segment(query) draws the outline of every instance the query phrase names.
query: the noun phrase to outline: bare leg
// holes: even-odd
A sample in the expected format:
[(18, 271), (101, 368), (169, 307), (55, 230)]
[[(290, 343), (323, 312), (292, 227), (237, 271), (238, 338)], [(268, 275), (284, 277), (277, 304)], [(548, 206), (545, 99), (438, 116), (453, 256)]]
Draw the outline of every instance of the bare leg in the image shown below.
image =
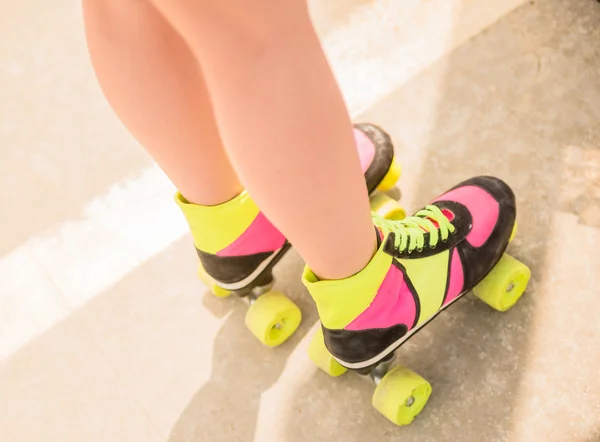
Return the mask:
[(304, 0), (269, 1), (265, 0), (240, 0), (234, 1), (206, 0), (193, 2), (182, 0), (152, 0), (184, 37), (202, 64), (222, 136), (235, 168), (260, 208), (294, 245), (313, 271), (321, 277), (329, 279), (346, 277), (359, 271), (369, 262), (375, 250), (376, 240), (371, 218), (368, 197), (354, 142), (350, 120), (341, 95), (311, 23)]
[(109, 102), (124, 124), (151, 155), (187, 199), (198, 204), (211, 205), (222, 203), (239, 194), (242, 188), (224, 151), (200, 68), (193, 54), (180, 36), (167, 22), (151, 3), (145, 0), (119, 0), (105, 1), (83, 0), (87, 39), (92, 61), (101, 86)]

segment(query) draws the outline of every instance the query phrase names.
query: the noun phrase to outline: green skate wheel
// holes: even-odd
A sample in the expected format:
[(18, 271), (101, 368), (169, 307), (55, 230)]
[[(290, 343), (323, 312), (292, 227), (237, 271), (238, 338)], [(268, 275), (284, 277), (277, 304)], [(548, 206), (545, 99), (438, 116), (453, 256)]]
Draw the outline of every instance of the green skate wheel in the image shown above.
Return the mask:
[(197, 273), (198, 277), (216, 297), (223, 298), (230, 296), (232, 292), (228, 290), (222, 288), (215, 283), (210, 276), (206, 273), (201, 265), (199, 265)]
[(526, 288), (531, 276), (531, 271), (527, 266), (509, 255), (505, 254), (488, 275), (473, 289), (473, 293), (480, 299), (494, 309), (500, 311), (506, 311), (512, 307), (519, 300)]
[(384, 192), (390, 190), (395, 186), (399, 179), (401, 175), (401, 168), (400, 164), (395, 157), (394, 157), (388, 171), (382, 180), (379, 184), (376, 189), (377, 191)]
[(392, 422), (397, 425), (402, 426), (410, 424), (414, 419), (423, 409), (428, 401), (432, 391), (431, 385), (423, 378), (411, 370), (401, 366), (397, 366), (392, 369), (385, 375), (377, 386), (372, 398), (372, 403), (375, 409)]
[(371, 211), (387, 219), (394, 220), (401, 220), (406, 217), (406, 213), (399, 203), (387, 195), (385, 194), (376, 194), (370, 198), (370, 203)]
[(318, 330), (313, 337), (310, 343), (308, 351), (308, 355), (315, 365), (330, 376), (337, 377), (346, 373), (347, 369), (338, 363), (335, 359), (329, 352), (325, 346), (324, 339), (321, 327)]
[(297, 329), (301, 321), (301, 312), (294, 302), (280, 292), (267, 292), (256, 299), (250, 306), (245, 317), (245, 323), (248, 328), (260, 342), (269, 347), (275, 347), (280, 345), (286, 341)]

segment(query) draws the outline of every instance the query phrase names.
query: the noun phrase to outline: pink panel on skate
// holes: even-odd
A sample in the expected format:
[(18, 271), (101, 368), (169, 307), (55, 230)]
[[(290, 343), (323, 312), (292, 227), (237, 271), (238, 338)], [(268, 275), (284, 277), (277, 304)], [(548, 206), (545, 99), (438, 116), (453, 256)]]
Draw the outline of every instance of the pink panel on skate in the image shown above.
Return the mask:
[(456, 298), (463, 291), (464, 283), (464, 278), (463, 267), (457, 249), (455, 248), (452, 253), (451, 263), (450, 268), (449, 283), (448, 292), (446, 297), (445, 304), (447, 304)]
[(466, 238), (469, 243), (475, 247), (480, 247), (485, 243), (492, 233), (497, 221), (499, 214), (499, 203), (486, 191), (476, 186), (465, 186), (450, 191), (434, 200), (437, 201), (454, 201), (466, 206), (471, 214), (473, 222), (473, 226), (471, 231)]
[(404, 279), (403, 273), (396, 267), (392, 265), (389, 270), (374, 299), (368, 308), (362, 313), (345, 328), (348, 330), (360, 330), (372, 328), (386, 328), (401, 324), (405, 324), (410, 329), (415, 321), (416, 309), (414, 298)]
[(240, 237), (226, 248), (217, 253), (218, 256), (241, 256), (265, 252), (271, 252), (276, 250), (283, 246), (285, 242), (285, 238), (262, 213), (259, 213), (253, 222)]
[(375, 153), (375, 147), (373, 143), (368, 136), (358, 129), (354, 129), (354, 135), (361, 166), (363, 172), (366, 172), (373, 160)]

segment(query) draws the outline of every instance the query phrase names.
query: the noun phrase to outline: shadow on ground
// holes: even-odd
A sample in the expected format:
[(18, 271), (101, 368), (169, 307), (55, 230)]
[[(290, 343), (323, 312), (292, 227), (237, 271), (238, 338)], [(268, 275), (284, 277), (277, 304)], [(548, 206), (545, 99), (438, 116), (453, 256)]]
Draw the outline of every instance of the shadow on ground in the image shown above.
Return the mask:
[[(430, 380), (435, 392), (425, 412), (409, 427), (400, 430), (384, 420), (370, 406), (371, 387), (354, 375), (332, 380), (318, 372), (299, 391), (286, 417), (284, 440), (290, 442), (332, 440), (357, 441), (391, 441), (400, 438), (413, 441), (503, 441), (511, 439), (513, 410), (528, 349), (528, 336), (536, 307), (536, 290), (541, 280), (547, 253), (547, 230), (556, 208), (569, 209), (569, 201), (561, 201), (564, 150), (570, 145), (589, 145), (591, 134), (597, 134), (600, 117), (600, 79), (598, 71), (600, 10), (594, 1), (564, 2), (549, 0), (523, 6), (374, 107), (361, 118), (383, 125), (396, 139), (405, 139), (412, 149), (398, 152), (409, 177), (419, 185), (401, 190), (414, 196), (414, 201), (425, 202), (462, 179), (478, 174), (494, 174), (508, 181), (518, 195), (520, 232), (510, 252), (531, 266), (534, 275), (528, 293), (516, 308), (504, 314), (496, 313), (472, 297), (467, 297), (416, 336), (401, 351), (398, 359)], [(202, 436), (220, 434), (222, 441), (254, 441), (260, 395), (276, 382), (290, 353), (316, 318), (313, 307), (299, 282), (290, 286), (294, 297), (307, 317), (299, 333), (280, 349), (268, 350), (255, 345), (239, 346), (247, 332), (243, 324), (244, 306), (236, 303), (216, 338), (211, 379), (196, 393), (174, 427), (170, 442), (209, 440)], [(432, 88), (440, 92), (435, 110), (436, 120), (415, 124), (415, 111), (423, 97), (432, 97)], [(282, 263), (280, 279), (291, 280), (300, 273), (299, 258), (294, 255)], [(405, 160), (424, 156), (422, 167)]]
[[(271, 387), (279, 378), (290, 354), (317, 319), (316, 312), (300, 284), (286, 285), (285, 292), (300, 308), (303, 313), (303, 321), (299, 329), (289, 341), (275, 349), (266, 348), (254, 338), (245, 326), (244, 322), (247, 306), (241, 299), (217, 299), (211, 293), (206, 293), (203, 302), (205, 307), (218, 317), (228, 315), (214, 340), (214, 352), (210, 378), (194, 396), (174, 427), (169, 438), (169, 442), (214, 441), (254, 441), (261, 395)], [(293, 250), (286, 256), (275, 270), (276, 281), (297, 281), (302, 271), (302, 262)], [(281, 288), (277, 282), (275, 289)], [(215, 435), (219, 435), (219, 439), (215, 439)]]
[[(408, 343), (399, 354), (399, 360), (428, 379), (434, 387), (434, 394), (424, 414), (408, 428), (396, 429), (370, 409), (371, 390), (358, 379), (330, 379), (318, 372), (305, 387), (314, 394), (299, 397), (297, 406), (303, 412), (288, 418), (285, 441), (322, 440), (366, 440), (389, 441), (401, 439), (416, 441), (499, 441), (510, 440), (521, 374), (525, 370), (529, 334), (536, 307), (536, 290), (543, 276), (548, 243), (547, 230), (557, 209), (569, 210), (569, 201), (564, 200), (563, 176), (565, 151), (569, 146), (588, 146), (600, 132), (600, 75), (600, 50), (597, 43), (600, 32), (600, 7), (593, 1), (564, 2), (549, 0), (524, 6), (483, 33), (366, 113), (363, 119), (376, 122), (391, 131), (394, 138), (407, 140), (412, 149), (422, 149), (423, 165), (419, 171), (411, 171), (411, 163), (402, 162), (407, 174), (415, 174), (419, 185), (413, 188), (402, 187), (404, 194), (414, 194), (414, 201), (425, 202), (461, 180), (477, 174), (494, 174), (511, 183), (518, 197), (520, 231), (509, 252), (532, 267), (533, 277), (527, 294), (515, 309), (504, 314), (496, 313), (471, 296), (458, 303)], [(431, 88), (440, 88), (439, 77), (443, 79), (434, 124), (427, 128), (415, 123), (415, 111), (423, 97), (431, 97)]]

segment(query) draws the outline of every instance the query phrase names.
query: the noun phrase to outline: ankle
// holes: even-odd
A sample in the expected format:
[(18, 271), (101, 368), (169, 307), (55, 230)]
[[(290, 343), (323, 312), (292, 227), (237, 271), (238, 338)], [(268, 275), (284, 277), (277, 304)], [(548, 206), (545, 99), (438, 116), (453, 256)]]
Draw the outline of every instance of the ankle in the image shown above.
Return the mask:
[(392, 257), (383, 252), (383, 242), (364, 268), (355, 274), (338, 280), (321, 280), (307, 265), (303, 271), (302, 281), (316, 303), (322, 324), (328, 328), (339, 329), (343, 328), (370, 305), (379, 287), (389, 271), (392, 261)]
[(309, 268), (317, 280), (321, 281), (340, 280), (349, 278), (359, 273), (370, 263), (380, 246), (380, 237), (378, 231), (375, 229), (375, 235), (369, 236), (369, 240), (364, 243), (361, 248), (354, 248), (351, 253), (340, 253), (333, 262), (322, 262), (320, 266), (312, 266), (307, 263), (307, 268)]
[(244, 192), (244, 188), (239, 185), (228, 188), (215, 190), (213, 189), (206, 189), (182, 192), (178, 193), (180, 198), (187, 203), (194, 204), (199, 206), (212, 207), (221, 205), (233, 200), (234, 200)]

